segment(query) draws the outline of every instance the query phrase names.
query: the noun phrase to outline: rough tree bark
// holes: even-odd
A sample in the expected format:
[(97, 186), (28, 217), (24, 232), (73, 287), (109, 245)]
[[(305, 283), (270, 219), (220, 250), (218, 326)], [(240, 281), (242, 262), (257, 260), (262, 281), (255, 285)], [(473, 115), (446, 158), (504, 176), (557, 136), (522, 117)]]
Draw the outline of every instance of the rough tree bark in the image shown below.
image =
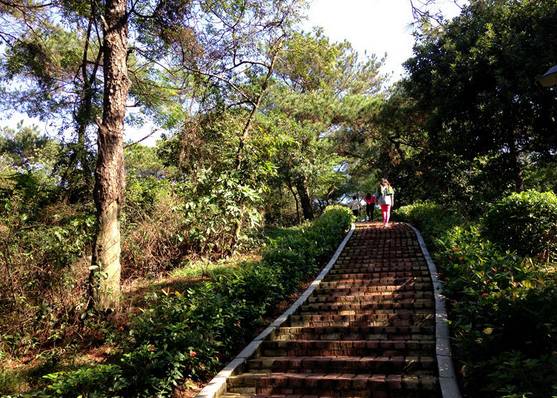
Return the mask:
[(288, 177), (287, 180), (287, 186), (293, 196), (295, 201), (296, 211), (297, 223), (299, 224), (301, 221), (300, 213), (299, 208), (299, 203), (298, 196), (295, 191), (292, 184), (290, 177)]
[(299, 177), (295, 179), (295, 184), (300, 200), (302, 208), (303, 215), (305, 220), (311, 220), (314, 218), (314, 214), (310, 196), (308, 191), (306, 182), (304, 177)]
[(103, 25), (103, 63), (104, 85), (103, 112), (102, 120), (99, 124), (98, 139), (98, 155), (95, 173), (95, 184), (94, 195), (97, 213), (97, 229), (93, 249), (92, 270), (90, 278), (90, 290), (92, 303), (96, 309), (118, 308), (120, 298), (120, 214), (124, 199), (125, 177), (123, 158), (123, 130), (129, 84), (127, 73), (128, 32), (127, 19), (127, 0), (106, 0)]

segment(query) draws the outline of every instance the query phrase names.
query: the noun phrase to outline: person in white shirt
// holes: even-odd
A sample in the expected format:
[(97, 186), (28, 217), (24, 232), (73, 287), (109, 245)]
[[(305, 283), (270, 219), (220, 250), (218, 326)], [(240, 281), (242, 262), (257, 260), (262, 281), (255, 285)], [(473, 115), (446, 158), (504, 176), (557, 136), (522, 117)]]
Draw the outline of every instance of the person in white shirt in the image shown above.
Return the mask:
[(392, 206), (394, 206), (394, 190), (393, 188), (387, 179), (383, 178), (381, 181), (379, 189), (380, 195), (379, 199), (379, 203), (381, 207), (383, 221), (383, 225), (385, 228), (389, 226), (389, 223)]
[(361, 205), (360, 201), (357, 196), (353, 196), (352, 199), (351, 203), (350, 201), (349, 207), (352, 211), (355, 217), (358, 218), (359, 216)]

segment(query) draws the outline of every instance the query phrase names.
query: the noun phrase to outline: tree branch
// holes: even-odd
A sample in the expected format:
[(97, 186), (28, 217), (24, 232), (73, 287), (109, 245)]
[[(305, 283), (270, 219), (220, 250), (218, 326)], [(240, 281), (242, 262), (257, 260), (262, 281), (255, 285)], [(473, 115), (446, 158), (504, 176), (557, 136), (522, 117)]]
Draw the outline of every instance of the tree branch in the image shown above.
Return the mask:
[(134, 146), (144, 141), (159, 131), (161, 130), (159, 129), (153, 129), (151, 132), (139, 140), (128, 144), (124, 145), (124, 149)]

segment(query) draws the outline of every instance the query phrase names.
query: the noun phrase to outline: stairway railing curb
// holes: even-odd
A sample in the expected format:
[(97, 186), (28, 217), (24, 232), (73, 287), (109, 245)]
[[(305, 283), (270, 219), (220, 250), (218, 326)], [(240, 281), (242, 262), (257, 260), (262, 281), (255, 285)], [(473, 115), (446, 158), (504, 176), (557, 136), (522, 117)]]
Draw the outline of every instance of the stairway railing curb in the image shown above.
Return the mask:
[(436, 354), (439, 376), (439, 381), (443, 398), (462, 398), (458, 385), (453, 363), (450, 347), (448, 320), (445, 303), (445, 297), (443, 294), (443, 285), (439, 278), (437, 268), (431, 257), (420, 232), (413, 226), (406, 223), (415, 233), (422, 252), (428, 266), (431, 277), (434, 290), (435, 307), (436, 341)]
[(195, 398), (217, 398), (226, 393), (226, 385), (227, 379), (238, 371), (246, 361), (250, 357), (255, 353), (265, 338), (275, 330), (293, 314), (307, 299), (320, 284), (336, 262), (342, 251), (355, 230), (355, 224), (353, 223), (350, 229), (327, 264), (321, 271), (317, 277), (296, 301), (282, 314), (255, 338), (229, 363), (208, 383)]

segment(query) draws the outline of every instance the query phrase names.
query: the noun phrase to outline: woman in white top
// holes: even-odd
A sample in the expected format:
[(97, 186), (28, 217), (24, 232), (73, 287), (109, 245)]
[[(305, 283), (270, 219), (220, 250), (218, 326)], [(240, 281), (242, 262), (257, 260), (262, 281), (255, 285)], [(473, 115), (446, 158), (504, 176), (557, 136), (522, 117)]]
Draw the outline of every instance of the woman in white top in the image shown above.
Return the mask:
[(381, 207), (383, 222), (383, 226), (387, 227), (389, 224), (391, 209), (394, 204), (394, 190), (390, 184), (387, 179), (383, 178), (381, 181), (379, 189), (380, 191), (379, 203)]
[(360, 200), (356, 197), (358, 196), (353, 196), (352, 199), (354, 199), (350, 202), (349, 207), (352, 211), (355, 217), (358, 218), (361, 205)]

